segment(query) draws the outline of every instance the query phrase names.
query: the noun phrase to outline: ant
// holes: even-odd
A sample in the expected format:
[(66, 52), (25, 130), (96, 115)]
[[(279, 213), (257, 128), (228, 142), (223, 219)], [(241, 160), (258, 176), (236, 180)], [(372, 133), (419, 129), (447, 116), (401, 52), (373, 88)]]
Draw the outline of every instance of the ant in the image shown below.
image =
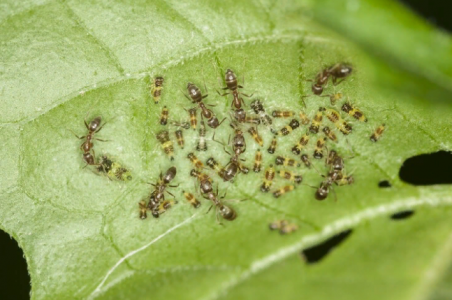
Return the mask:
[[(225, 119), (223, 119), (220, 123), (214, 113), (213, 114), (212, 110), (208, 109), (202, 100), (208, 96), (208, 94), (204, 95), (202, 95), (202, 94), (198, 87), (192, 83), (189, 82), (187, 85), (187, 88), (190, 98), (186, 95), (184, 94), (185, 97), (193, 103), (196, 103), (200, 107), (202, 116), (207, 119), (207, 123), (209, 127), (213, 128), (217, 128)], [(208, 89), (205, 86), (206, 90)]]
[[(343, 63), (338, 63), (334, 65), (326, 68), (317, 74), (314, 80), (306, 80), (308, 81), (312, 81), (311, 89), (314, 94), (319, 96), (322, 94), (324, 87), (327, 83), (329, 78), (331, 77), (334, 85), (338, 85), (347, 77), (352, 73), (353, 68), (349, 64)], [(336, 80), (341, 79), (339, 82)]]
[(155, 190), (151, 193), (150, 198), (148, 205), (148, 209), (152, 211), (152, 215), (156, 218), (160, 217), (159, 216), (159, 206), (160, 202), (164, 200), (164, 194), (165, 192), (169, 194), (174, 197), (174, 195), (165, 189), (168, 187), (174, 188), (180, 185), (170, 185), (170, 182), (175, 178), (177, 171), (175, 167), (170, 167), (163, 176), (162, 171), (160, 174), (159, 179), (156, 184), (148, 183), (155, 187)]
[(223, 94), (221, 94), (217, 91), (220, 96), (225, 96), (229, 94), (233, 94), (233, 100), (231, 104), (231, 107), (235, 107), (237, 109), (241, 109), (242, 103), (246, 106), (243, 99), (238, 95), (241, 94), (247, 97), (251, 97), (253, 94), (249, 95), (239, 92), (238, 88), (243, 88), (243, 86), (237, 84), (237, 78), (235, 74), (231, 69), (227, 69), (225, 76), (226, 87), (222, 88), (222, 90), (226, 90), (228, 89), (231, 91)]
[(216, 213), (217, 218), (217, 222), (221, 225), (223, 224), (218, 220), (218, 215), (221, 215), (222, 218), (229, 221), (232, 221), (236, 219), (237, 215), (236, 211), (231, 207), (225, 205), (219, 200), (225, 198), (226, 194), (219, 198), (218, 195), (218, 185), (214, 194), (212, 191), (203, 196), (204, 198), (212, 201), (213, 203), (210, 207), (207, 213), (210, 212), (211, 208), (216, 205), (217, 215)]
[[(84, 124), (88, 131), (87, 135), (80, 137), (71, 130), (72, 133), (79, 139), (85, 139), (85, 141), (81, 144), (80, 148), (83, 152), (83, 158), (86, 163), (85, 167), (88, 165), (99, 165), (95, 163), (95, 153), (93, 147), (93, 139), (100, 141), (107, 141), (98, 138), (94, 138), (94, 134), (99, 132), (103, 127), (106, 123), (100, 126), (102, 119), (100, 116), (96, 117), (88, 124), (85, 118), (88, 116), (89, 112), (88, 112), (84, 119)], [(92, 149), (93, 154), (90, 153)]]

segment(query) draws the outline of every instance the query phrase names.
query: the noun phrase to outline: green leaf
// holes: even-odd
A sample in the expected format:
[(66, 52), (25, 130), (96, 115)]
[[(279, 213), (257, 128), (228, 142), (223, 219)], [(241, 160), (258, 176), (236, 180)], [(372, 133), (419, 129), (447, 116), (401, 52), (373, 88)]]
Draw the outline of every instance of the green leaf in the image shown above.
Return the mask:
[[(414, 155), (452, 148), (450, 133), (451, 94), (450, 39), (393, 2), (380, 0), (320, 1), (177, 1), (128, 3), (99, 1), (23, 1), (19, 3), (7, 0), (0, 11), (0, 120), (1, 124), (0, 227), (15, 238), (24, 251), (32, 281), (32, 299), (253, 299), (333, 299), (423, 299), (451, 293), (446, 288), (451, 278), (449, 269), (451, 240), (450, 220), (452, 199), (450, 185), (415, 187), (402, 182), (397, 175), (404, 160)], [(346, 61), (354, 65), (354, 73), (338, 86), (329, 85), (324, 93), (341, 92), (365, 112), (370, 122), (362, 124), (348, 117), (354, 132), (345, 139), (340, 133), (338, 146), (328, 143), (328, 149), (335, 148), (346, 158), (346, 171), (354, 174), (355, 184), (338, 188), (323, 203), (314, 199), (314, 189), (304, 185), (278, 199), (258, 191), (264, 174), (239, 174), (234, 183), (223, 183), (214, 173), (210, 174), (228, 199), (248, 199), (239, 203), (229, 203), (239, 213), (236, 220), (219, 225), (207, 199), (197, 211), (182, 198), (181, 190), (195, 191), (195, 180), (188, 175), (192, 165), (185, 156), (194, 150), (198, 133), (185, 130), (186, 150), (177, 149), (174, 163), (168, 160), (154, 136), (163, 128), (158, 122), (161, 107), (166, 104), (175, 120), (184, 120), (191, 105), (181, 92), (189, 81), (208, 91), (206, 101), (220, 118), (228, 117), (231, 98), (218, 96), (220, 74), (232, 67), (247, 92), (261, 98), (268, 112), (275, 109), (304, 110), (312, 118), (320, 105), (329, 107), (329, 99), (312, 96), (302, 99), (311, 93), (309, 81), (326, 65)], [(96, 155), (108, 154), (131, 170), (134, 178), (131, 182), (111, 181), (83, 166), (79, 141), (70, 131), (83, 136), (86, 132), (83, 120), (88, 112), (88, 121), (100, 114), (107, 125), (96, 136), (108, 142), (94, 141)], [(156, 180), (160, 171), (176, 165), (178, 188), (170, 189), (180, 202), (158, 219), (139, 220), (137, 203), (151, 191), (148, 183)], [(301, 250), (318, 244), (349, 228), (353, 233), (317, 264), (307, 264), (299, 258)], [(268, 223), (284, 217), (300, 226), (300, 230), (284, 237), (268, 230)], [(203, 162), (211, 155), (224, 165), (230, 160), (220, 144), (210, 141), (214, 131), (208, 128), (209, 152), (197, 154)], [(166, 78), (160, 105), (155, 105), (149, 94), (149, 80), (158, 74)], [(303, 128), (278, 141), (278, 153), (291, 156), (290, 150), (304, 132)], [(298, 168), (306, 183), (317, 186), (323, 179), (315, 169)], [(266, 150), (273, 135), (262, 125), (264, 166), (275, 160)], [(215, 132), (215, 139), (226, 142), (231, 132), (228, 119)], [(246, 165), (251, 166), (257, 146), (247, 134)], [(371, 143), (368, 136), (383, 122), (387, 128), (380, 142)], [(396, 222), (388, 217), (402, 210), (414, 210), (414, 216)], [(381, 190), (377, 182), (387, 179), (393, 187)], [(315, 167), (325, 174), (324, 161), (315, 161)], [(281, 128), (288, 121), (275, 119), (275, 127)], [(286, 184), (278, 177), (273, 188)], [(315, 143), (311, 141), (308, 151), (311, 155)]]

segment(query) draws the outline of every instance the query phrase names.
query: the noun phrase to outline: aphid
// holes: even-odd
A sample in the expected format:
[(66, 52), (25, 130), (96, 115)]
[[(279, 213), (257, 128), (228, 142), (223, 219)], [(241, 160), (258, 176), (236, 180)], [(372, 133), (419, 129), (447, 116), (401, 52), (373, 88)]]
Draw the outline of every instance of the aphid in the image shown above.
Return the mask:
[(276, 198), (278, 198), (284, 194), (288, 192), (293, 191), (295, 187), (292, 185), (287, 185), (273, 192), (273, 196)]
[(299, 141), (292, 149), (292, 153), (299, 155), (300, 154), (302, 149), (304, 149), (307, 144), (308, 144), (310, 136), (308, 132), (301, 137)]
[(352, 116), (356, 119), (362, 122), (367, 122), (367, 118), (365, 116), (362, 111), (361, 111), (357, 108), (353, 106), (348, 102), (346, 102), (342, 105), (341, 110), (347, 113), (351, 116)]
[(147, 211), (146, 202), (143, 200), (138, 203), (139, 205), (140, 213), (139, 215), (140, 219), (146, 219), (147, 217)]
[(351, 175), (347, 176), (344, 174), (342, 174), (335, 182), (338, 186), (349, 185), (353, 184), (354, 182), (354, 177)]
[[(351, 74), (353, 69), (352, 66), (346, 63), (338, 63), (328, 68), (328, 71), (331, 77), (332, 77), (332, 81), (334, 85), (338, 85), (340, 83), (347, 77)], [(337, 79), (343, 79), (338, 82), (337, 83)]]
[(181, 130), (176, 130), (175, 133), (176, 139), (179, 146), (183, 149), (184, 149), (184, 140), (183, 131)]
[(295, 116), (293, 111), (282, 111), (276, 110), (272, 112), (272, 116), (275, 118), (287, 118)]
[(250, 97), (253, 95), (247, 95), (242, 93), (238, 91), (239, 88), (243, 88), (243, 86), (237, 84), (237, 78), (233, 71), (229, 69), (226, 70), (225, 77), (226, 87), (221, 89), (226, 90), (228, 89), (232, 92), (219, 95), (224, 96), (230, 94), (234, 95), (233, 96), (233, 100), (231, 104), (231, 107), (235, 107), (236, 109), (240, 109), (242, 104), (245, 105), (244, 100), (238, 95), (241, 94), (245, 96)]
[(269, 229), (272, 230), (278, 230), (288, 225), (290, 223), (286, 220), (278, 220), (269, 224)]
[(325, 126), (322, 130), (328, 138), (334, 142), (337, 142), (337, 137), (333, 131), (332, 132), (328, 126)]
[(329, 151), (328, 155), (326, 159), (326, 164), (328, 165), (332, 165), (333, 163), (333, 162), (337, 156), (337, 151), (333, 149), (334, 150)]
[(272, 124), (272, 120), (268, 114), (266, 113), (264, 108), (262, 104), (259, 99), (255, 99), (251, 104), (250, 106), (253, 110), (260, 118), (263, 124), (266, 125), (270, 125)]
[(176, 204), (178, 203), (178, 201), (172, 200), (165, 200), (161, 202), (158, 207), (158, 213), (159, 215), (162, 214), (168, 210)]
[(187, 156), (187, 158), (189, 158), (191, 162), (192, 162), (196, 169), (203, 169), (204, 166), (202, 162), (197, 158), (195, 154), (191, 153), (190, 152)]
[(171, 121), (171, 125), (184, 129), (189, 129), (190, 127), (190, 123), (188, 122), (181, 122)]
[(291, 171), (287, 170), (280, 170), (279, 173), (280, 177), (295, 183), (298, 184), (300, 184), (302, 181), (302, 176), (300, 175), (298, 175)]
[(277, 142), (276, 138), (273, 138), (270, 145), (268, 149), (267, 148), (268, 153), (273, 154), (274, 154), (276, 149), (277, 143)]
[(196, 108), (192, 108), (188, 110), (190, 117), (190, 124), (192, 128), (192, 129), (196, 130), (197, 126), (197, 112), (196, 114), (197, 109)]
[(257, 173), (261, 171), (262, 159), (262, 155), (260, 151), (261, 150), (257, 150), (255, 156), (253, 171)]
[(127, 181), (133, 180), (132, 179), (132, 177), (131, 172), (116, 161), (114, 161), (107, 156), (103, 155), (100, 160), (97, 169), (98, 172), (103, 173), (110, 179), (114, 180)]
[(301, 160), (307, 168), (310, 168), (311, 167), (311, 163), (309, 159), (309, 156), (306, 154), (302, 154), (301, 156)]
[(283, 235), (291, 233), (297, 231), (299, 227), (295, 224), (289, 224), (287, 225), (282, 227), (279, 232)]
[(318, 133), (320, 127), (322, 122), (323, 117), (323, 113), (322, 113), (325, 109), (322, 107), (320, 107), (318, 111), (314, 117), (310, 126), (309, 129), (310, 132), (315, 134)]
[(262, 192), (268, 192), (271, 186), (272, 186), (273, 180), (275, 176), (275, 171), (272, 164), (266, 170), (264, 179), (260, 189), (261, 189)]
[(334, 106), (336, 102), (342, 98), (342, 93), (333, 93), (335, 94), (320, 96), (323, 97), (328, 97), (330, 98), (330, 102), (332, 106)]
[(299, 167), (300, 165), (300, 163), (298, 163), (293, 159), (285, 157), (279, 156), (277, 156), (275, 160), (275, 164), (278, 165), (289, 166), (293, 167), (294, 166)]
[(281, 136), (285, 136), (292, 132), (294, 130), (299, 127), (299, 123), (296, 119), (292, 119), (290, 123), (282, 128), (282, 129), (276, 132), (272, 132), (276, 135)]
[(206, 129), (205, 124), (203, 120), (203, 118), (201, 118), (200, 126), (199, 131), (199, 136), (198, 140), (197, 147), (196, 146), (197, 151), (207, 151), (208, 147), (207, 146), (207, 142), (205, 137), (206, 135)]
[(151, 94), (154, 100), (155, 104), (158, 104), (160, 99), (163, 88), (164, 77), (157, 77), (153, 79), (155, 80), (151, 86)]
[(187, 201), (195, 208), (196, 208), (200, 207), (201, 203), (196, 199), (194, 195), (188, 192), (184, 191), (182, 191), (183, 194)]
[(262, 138), (259, 134), (256, 127), (250, 127), (248, 130), (248, 131), (253, 138), (256, 143), (260, 146), (262, 147), (263, 146), (263, 142)]
[(352, 130), (352, 126), (344, 121), (336, 110), (332, 109), (327, 109), (326, 108), (325, 113), (327, 117), (331, 122), (335, 124), (336, 128), (338, 128), (344, 135), (348, 135)]
[(160, 122), (161, 125), (167, 125), (169, 113), (169, 111), (166, 106), (164, 106), (161, 113)]
[(212, 157), (210, 157), (206, 162), (206, 163), (212, 170), (216, 171), (219, 176), (223, 179), (224, 179), (225, 173), (225, 169)]
[(247, 115), (245, 118), (244, 123), (246, 123), (258, 125), (260, 124), (261, 120), (258, 116), (253, 116)]
[(295, 224), (290, 223), (286, 220), (279, 220), (269, 224), (269, 228), (272, 230), (279, 230), (280, 234), (286, 234), (291, 233), (297, 230), (298, 228), (299, 227)]
[(166, 154), (170, 159), (170, 160), (174, 160), (174, 149), (172, 141), (170, 141), (169, 136), (169, 134), (167, 130), (166, 130), (159, 132), (156, 136), (156, 137), (160, 143), (162, 148)]
[(310, 119), (309, 118), (304, 112), (300, 112), (299, 115), (301, 122), (304, 125), (308, 125), (310, 123)]
[(385, 129), (385, 124), (383, 124), (376, 128), (376, 129), (372, 135), (370, 136), (370, 140), (373, 142), (377, 142), (381, 137)]
[(327, 137), (322, 137), (317, 140), (313, 156), (314, 158), (319, 159), (323, 158), (323, 147), (325, 146), (326, 138)]

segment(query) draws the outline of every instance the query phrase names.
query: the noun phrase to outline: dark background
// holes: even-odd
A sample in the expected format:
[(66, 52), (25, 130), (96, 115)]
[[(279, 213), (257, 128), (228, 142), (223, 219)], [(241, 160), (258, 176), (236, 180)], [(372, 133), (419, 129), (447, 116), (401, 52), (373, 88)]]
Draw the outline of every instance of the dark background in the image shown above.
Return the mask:
[[(14, 239), (10, 238), (10, 235), (0, 230), (0, 300), (14, 300), (29, 299), (30, 287), (30, 281), (25, 260), (22, 251)], [(452, 31), (452, 19), (450, 15), (452, 5), (452, 1), (442, 0), (406, 0), (402, 2), (406, 5), (429, 21), (430, 23), (448, 31)], [(409, 170), (401, 171), (401, 178), (405, 172), (413, 177), (412, 180), (404, 180), (416, 184), (422, 184), (425, 179), (422, 175), (429, 174), (436, 174), (440, 177), (444, 176), (440, 183), (451, 182), (450, 177), (451, 166), (442, 170), (434, 170), (434, 168), (443, 165), (444, 167), (445, 159), (451, 164), (452, 162), (452, 154), (443, 152), (442, 154), (416, 159), (414, 164), (408, 164)], [(447, 176), (448, 180), (444, 181)], [(430, 182), (432, 178), (430, 175)]]

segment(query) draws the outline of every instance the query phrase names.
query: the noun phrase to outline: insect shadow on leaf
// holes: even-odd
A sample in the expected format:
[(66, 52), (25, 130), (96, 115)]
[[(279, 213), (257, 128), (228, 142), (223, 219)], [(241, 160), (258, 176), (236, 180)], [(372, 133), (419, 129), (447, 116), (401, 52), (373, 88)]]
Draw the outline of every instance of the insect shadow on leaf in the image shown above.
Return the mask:
[(390, 218), (397, 221), (399, 220), (403, 220), (411, 217), (412, 215), (413, 217), (414, 211), (412, 210), (407, 210), (403, 211), (392, 214)]
[(449, 171), (452, 169), (452, 152), (439, 151), (438, 152), (427, 154), (423, 154), (411, 157), (404, 161), (404, 162), (400, 169), (399, 174), (400, 179), (405, 182), (414, 185), (420, 185), (451, 184), (452, 182), (452, 172)]
[(335, 235), (323, 242), (312, 247), (305, 249), (301, 251), (301, 255), (304, 260), (306, 264), (310, 264), (317, 263), (323, 259), (336, 247), (342, 243), (350, 236), (353, 231), (352, 229), (348, 229), (339, 233)]

